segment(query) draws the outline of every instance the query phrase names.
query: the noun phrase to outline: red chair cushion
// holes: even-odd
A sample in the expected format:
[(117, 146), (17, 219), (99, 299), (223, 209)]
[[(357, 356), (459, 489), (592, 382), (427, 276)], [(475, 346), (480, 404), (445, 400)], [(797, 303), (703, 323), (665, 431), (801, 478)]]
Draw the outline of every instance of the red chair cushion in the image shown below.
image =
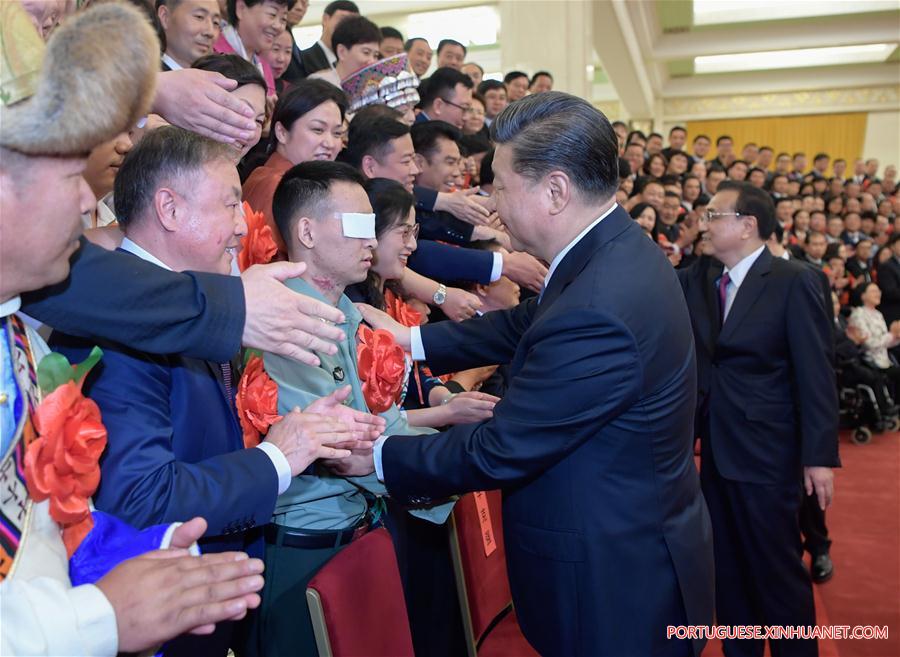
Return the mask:
[(517, 621), (516, 612), (512, 610), (488, 633), (478, 651), (478, 657), (539, 657), (539, 653), (530, 645), (523, 635)]
[(330, 642), (334, 657), (356, 657), (363, 655), (370, 657), (414, 657), (405, 601), (394, 549), (390, 536), (386, 529), (379, 528), (354, 541), (329, 561), (310, 582), (308, 587), (317, 591), (321, 598)]
[(455, 506), (454, 515), (465, 579), (466, 589), (474, 637), (477, 642), (490, 624), (511, 602), (506, 565), (501, 515), (502, 497), (500, 491), (487, 491), (486, 495), (490, 512), (494, 538), (497, 548), (489, 557), (485, 556), (481, 525), (473, 493), (462, 496)]

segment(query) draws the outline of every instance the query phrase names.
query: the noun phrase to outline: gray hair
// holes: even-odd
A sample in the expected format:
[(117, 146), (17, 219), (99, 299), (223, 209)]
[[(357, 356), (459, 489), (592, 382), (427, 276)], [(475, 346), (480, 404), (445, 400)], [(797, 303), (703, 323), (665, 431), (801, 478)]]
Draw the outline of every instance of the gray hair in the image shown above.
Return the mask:
[(115, 208), (119, 224), (125, 229), (143, 216), (152, 204), (155, 193), (163, 185), (187, 179), (181, 186), (189, 187), (189, 179), (208, 163), (224, 158), (233, 163), (235, 158), (235, 148), (174, 126), (164, 126), (147, 132), (141, 140), (127, 155), (115, 178), (114, 187)]
[(586, 101), (570, 94), (552, 91), (529, 96), (511, 104), (498, 115), (491, 127), (491, 138), (498, 144), (508, 143), (513, 147), (513, 171), (533, 181), (537, 181), (553, 170), (561, 170), (567, 174), (586, 201), (595, 201), (612, 197), (618, 186), (618, 143), (616, 134), (606, 116)]

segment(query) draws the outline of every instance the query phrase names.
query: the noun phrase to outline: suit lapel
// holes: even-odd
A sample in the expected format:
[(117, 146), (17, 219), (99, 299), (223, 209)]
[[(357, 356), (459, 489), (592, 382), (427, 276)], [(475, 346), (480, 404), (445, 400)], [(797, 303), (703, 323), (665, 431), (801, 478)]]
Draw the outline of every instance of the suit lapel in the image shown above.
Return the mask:
[(568, 285), (578, 276), (588, 263), (595, 252), (630, 227), (636, 227), (635, 223), (619, 205), (592, 229), (569, 251), (558, 265), (541, 297), (541, 300), (535, 315), (535, 320), (548, 309)]
[(727, 318), (722, 328), (720, 339), (727, 339), (741, 323), (749, 310), (765, 288), (766, 282), (766, 277), (770, 271), (773, 257), (767, 248), (764, 248), (761, 254), (752, 265), (738, 290)]
[(720, 303), (718, 296), (717, 279), (721, 276), (723, 269), (723, 265), (717, 260), (710, 259), (709, 265), (706, 272), (705, 296), (708, 309), (708, 316), (711, 320), (709, 324), (709, 335), (710, 339), (707, 345), (709, 352), (713, 354), (715, 345), (718, 340), (720, 331), (720, 323), (719, 319), (721, 315)]

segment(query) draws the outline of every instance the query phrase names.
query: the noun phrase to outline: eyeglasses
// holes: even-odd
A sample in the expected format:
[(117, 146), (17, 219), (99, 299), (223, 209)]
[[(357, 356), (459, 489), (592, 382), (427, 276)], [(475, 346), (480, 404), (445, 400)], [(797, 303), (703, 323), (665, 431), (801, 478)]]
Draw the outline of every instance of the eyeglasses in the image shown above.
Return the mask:
[(451, 101), (442, 97), (441, 98), (442, 101), (450, 105), (460, 109), (464, 112), (470, 112), (473, 106), (469, 105), (461, 105)]
[(414, 224), (409, 224), (402, 227), (402, 234), (403, 242), (407, 243), (414, 239), (417, 239), (419, 234), (420, 228), (420, 224), (416, 223)]
[(744, 214), (736, 212), (714, 212), (708, 211), (700, 215), (700, 220), (709, 223), (711, 222), (727, 216), (731, 216), (738, 217), (745, 216)]

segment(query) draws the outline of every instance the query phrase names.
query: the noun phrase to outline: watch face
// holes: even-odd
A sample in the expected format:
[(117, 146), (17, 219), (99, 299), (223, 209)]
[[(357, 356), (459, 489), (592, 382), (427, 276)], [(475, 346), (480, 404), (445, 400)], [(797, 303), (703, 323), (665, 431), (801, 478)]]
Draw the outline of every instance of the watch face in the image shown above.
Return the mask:
[(439, 304), (445, 303), (444, 302), (446, 298), (446, 294), (443, 291), (439, 291), (435, 293), (433, 298), (436, 304), (441, 305)]

